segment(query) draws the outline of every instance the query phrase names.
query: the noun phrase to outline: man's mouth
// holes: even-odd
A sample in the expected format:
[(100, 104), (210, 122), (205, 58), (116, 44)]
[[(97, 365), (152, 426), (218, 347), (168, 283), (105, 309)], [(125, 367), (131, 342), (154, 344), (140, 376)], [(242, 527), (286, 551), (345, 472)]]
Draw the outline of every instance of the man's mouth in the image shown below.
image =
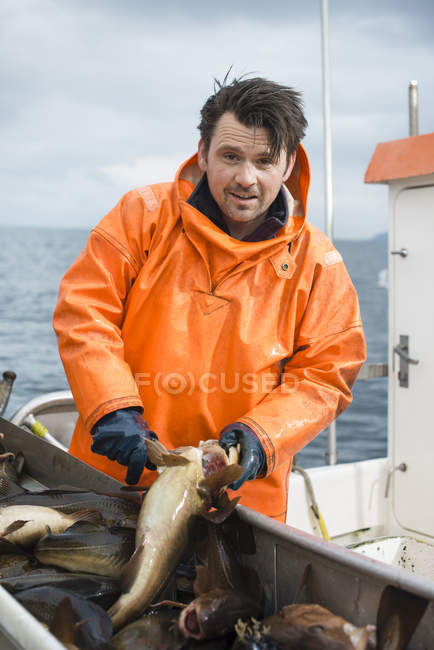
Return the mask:
[(255, 199), (256, 197), (256, 195), (252, 194), (241, 194), (233, 192), (231, 192), (232, 196), (233, 196), (238, 199), (243, 200), (248, 200)]

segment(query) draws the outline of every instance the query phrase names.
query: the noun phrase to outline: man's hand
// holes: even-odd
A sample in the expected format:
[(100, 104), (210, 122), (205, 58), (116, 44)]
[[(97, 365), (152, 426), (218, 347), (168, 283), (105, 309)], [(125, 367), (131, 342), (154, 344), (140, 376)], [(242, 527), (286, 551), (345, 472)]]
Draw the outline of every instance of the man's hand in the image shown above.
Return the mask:
[(235, 423), (226, 427), (220, 434), (220, 444), (229, 456), (229, 449), (234, 446), (239, 446), (239, 457), (238, 462), (244, 470), (239, 479), (229, 486), (232, 490), (238, 490), (245, 481), (255, 479), (265, 470), (266, 464), (266, 457), (265, 452), (258, 438), (249, 427), (241, 423)]
[(155, 433), (150, 430), (146, 422), (142, 417), (138, 408), (130, 407), (112, 412), (102, 417), (94, 426), (91, 433), (93, 441), (91, 450), (108, 458), (128, 467), (125, 481), (129, 484), (136, 484), (139, 480), (144, 468), (155, 470), (155, 466), (149, 461), (145, 439), (158, 439)]

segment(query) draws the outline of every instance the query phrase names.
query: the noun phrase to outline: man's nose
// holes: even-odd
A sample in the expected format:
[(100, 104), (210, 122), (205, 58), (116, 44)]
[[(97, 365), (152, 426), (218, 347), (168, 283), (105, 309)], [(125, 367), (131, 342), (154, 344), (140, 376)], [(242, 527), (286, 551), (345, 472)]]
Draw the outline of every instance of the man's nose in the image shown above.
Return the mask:
[(256, 180), (256, 176), (254, 166), (247, 162), (242, 164), (237, 168), (237, 172), (235, 180), (238, 184), (243, 187), (249, 187), (254, 184), (255, 184)]

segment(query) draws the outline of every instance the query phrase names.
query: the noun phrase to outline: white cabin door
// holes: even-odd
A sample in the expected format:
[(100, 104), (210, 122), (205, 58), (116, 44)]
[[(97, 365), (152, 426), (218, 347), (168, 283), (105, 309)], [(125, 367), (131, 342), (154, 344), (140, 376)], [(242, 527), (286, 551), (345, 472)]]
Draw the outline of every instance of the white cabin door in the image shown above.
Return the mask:
[(391, 432), (389, 436), (394, 467), (405, 462), (406, 472), (395, 470), (393, 478), (393, 510), (399, 524), (410, 531), (423, 533), (434, 537), (434, 185), (404, 189), (397, 195), (395, 207), (394, 241), (389, 242), (389, 247), (393, 252), (391, 277), (393, 281), (391, 311), (392, 317), (391, 342), (392, 348), (407, 341), (401, 337), (408, 336), (408, 349), (399, 348), (418, 364), (408, 364), (407, 378), (402, 371), (404, 361), (394, 352), (390, 388), (392, 392)]

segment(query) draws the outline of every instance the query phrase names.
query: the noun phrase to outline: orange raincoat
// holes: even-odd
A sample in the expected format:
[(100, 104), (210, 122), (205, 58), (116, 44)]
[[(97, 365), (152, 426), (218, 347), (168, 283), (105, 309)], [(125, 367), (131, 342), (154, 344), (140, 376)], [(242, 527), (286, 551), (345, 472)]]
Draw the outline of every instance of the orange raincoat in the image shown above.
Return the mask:
[[(273, 239), (256, 242), (239, 241), (226, 234), (187, 201), (200, 177), (196, 155), (182, 165), (173, 182), (144, 187), (127, 193), (92, 232), (86, 247), (62, 280), (54, 320), (61, 356), (80, 416), (71, 442), (70, 453), (123, 482), (127, 468), (91, 451), (90, 429), (104, 414), (126, 406), (142, 406), (144, 418), (165, 446), (197, 445), (200, 440), (216, 437), (225, 426), (238, 420), (253, 429), (265, 449), (267, 465), (265, 476), (245, 483), (239, 491), (242, 504), (284, 522), (286, 516), (288, 479), (293, 456), (350, 404), (352, 385), (365, 358), (365, 345), (357, 296), (339, 253), (324, 235), (305, 220), (310, 167), (304, 149), (299, 145), (296, 164), (286, 184), (291, 208), (288, 222)], [(145, 469), (139, 484), (149, 484), (157, 475)]]

